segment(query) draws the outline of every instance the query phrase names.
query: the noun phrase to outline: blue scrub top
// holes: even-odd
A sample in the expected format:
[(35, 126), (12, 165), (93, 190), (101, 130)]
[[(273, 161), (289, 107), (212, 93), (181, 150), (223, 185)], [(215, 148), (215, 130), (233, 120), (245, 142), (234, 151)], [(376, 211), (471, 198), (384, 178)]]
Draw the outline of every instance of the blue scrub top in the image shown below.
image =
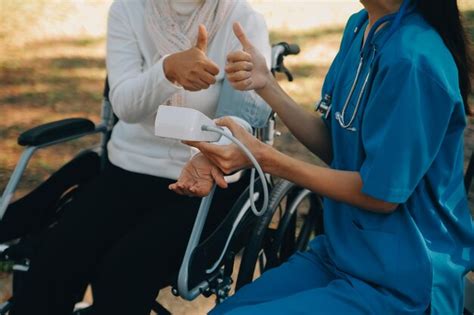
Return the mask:
[(463, 183), (463, 133), (466, 123), (463, 102), (459, 89), (457, 67), (451, 54), (436, 31), (415, 10), (406, 16), (398, 30), (386, 39), (389, 27), (385, 27), (376, 33), (373, 43), (378, 47), (375, 59), (369, 53), (353, 96), (346, 112), (346, 122), (350, 119), (371, 63), (373, 70), (351, 129), (342, 129), (335, 117), (335, 112), (341, 112), (354, 80), (360, 58), (364, 31), (367, 25), (367, 12), (363, 10), (351, 17), (346, 27), (340, 51), (329, 70), (323, 89), (323, 95), (329, 92), (330, 86), (335, 82), (332, 101), (333, 108), (326, 122), (331, 134), (334, 158), (330, 166), (335, 169), (360, 172), (363, 183), (363, 193), (383, 201), (399, 204), (397, 210), (390, 214), (379, 214), (329, 199), (324, 202), (325, 236), (317, 237), (310, 246), (317, 251), (324, 248), (336, 267), (352, 278), (361, 280), (387, 295), (387, 313), (408, 314), (421, 314), (430, 305), (433, 314), (462, 314), (463, 278), (468, 269), (474, 269), (474, 230)]

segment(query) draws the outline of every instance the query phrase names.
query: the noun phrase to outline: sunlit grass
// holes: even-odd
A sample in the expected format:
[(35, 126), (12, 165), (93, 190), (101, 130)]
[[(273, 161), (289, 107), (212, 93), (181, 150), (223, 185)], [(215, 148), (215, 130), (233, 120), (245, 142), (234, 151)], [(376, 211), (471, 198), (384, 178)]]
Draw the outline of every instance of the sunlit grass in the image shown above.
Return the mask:
[[(16, 144), (19, 134), (34, 126), (56, 120), (73, 117), (85, 117), (99, 122), (103, 83), (105, 76), (104, 47), (105, 42), (103, 38), (85, 38), (54, 40), (32, 43), (20, 48), (9, 48), (8, 53), (0, 55), (0, 110), (2, 118), (0, 122), (0, 189), (2, 190), (23, 149)], [(98, 141), (97, 137), (92, 137), (75, 141), (70, 143), (39, 151), (32, 160), (21, 184), (18, 196), (34, 187), (43, 181), (46, 177), (72, 158), (75, 154), (84, 148), (93, 145)]]

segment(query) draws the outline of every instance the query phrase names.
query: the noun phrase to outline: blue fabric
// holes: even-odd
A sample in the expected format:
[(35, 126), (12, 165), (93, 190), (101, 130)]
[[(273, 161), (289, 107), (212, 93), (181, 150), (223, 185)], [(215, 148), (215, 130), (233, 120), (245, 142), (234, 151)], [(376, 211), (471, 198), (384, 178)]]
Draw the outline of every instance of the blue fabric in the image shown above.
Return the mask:
[[(321, 252), (310, 252), (298, 253), (290, 258), (288, 262), (277, 268), (268, 271), (250, 285), (244, 287), (231, 298), (225, 301), (209, 313), (213, 315), (228, 314), (234, 315), (263, 314), (285, 315), (292, 314), (357, 314), (363, 315), (372, 314), (384, 314), (384, 309), (380, 304), (375, 304), (359, 295), (358, 291), (369, 286), (356, 279), (347, 277), (335, 268)], [(374, 295), (381, 295), (376, 290), (370, 289)]]
[(271, 113), (271, 109), (268, 104), (266, 104), (264, 100), (253, 91), (243, 91), (245, 92), (234, 90), (226, 78), (224, 79), (222, 89), (218, 101), (216, 113), (216, 118), (227, 116), (236, 116), (250, 123), (251, 126), (255, 128), (260, 128), (265, 126)]
[[(231, 314), (333, 314), (343, 310), (345, 314), (364, 313), (364, 300), (375, 314), (422, 314), (431, 310), (431, 314), (462, 314), (463, 277), (468, 269), (474, 268), (474, 229), (463, 185), (463, 132), (467, 122), (459, 89), (457, 68), (452, 56), (435, 30), (415, 11), (404, 18), (399, 30), (389, 38), (385, 37), (388, 27), (383, 28), (374, 36), (374, 44), (378, 52), (374, 59), (370, 49), (358, 83), (346, 113), (346, 122), (352, 115), (364, 81), (372, 64), (372, 72), (351, 129), (342, 129), (334, 114), (341, 112), (354, 80), (360, 57), (364, 30), (367, 24), (367, 13), (363, 11), (350, 18), (345, 30), (340, 52), (331, 67), (325, 82), (322, 95), (327, 94), (334, 80), (333, 108), (326, 122), (331, 134), (334, 158), (330, 166), (335, 169), (359, 172), (363, 182), (363, 193), (378, 199), (399, 205), (392, 214), (379, 214), (329, 199), (324, 199), (324, 219), (325, 235), (310, 242), (311, 253), (316, 257), (312, 267), (297, 266), (292, 268), (293, 261), (266, 275), (217, 309), (215, 314), (227, 313), (226, 306)], [(296, 290), (294, 282), (302, 282)]]
[(210, 315), (228, 314), (232, 315), (263, 314), (287, 315), (292, 314), (310, 314), (314, 315), (339, 314), (363, 315), (396, 314), (392, 311), (399, 303), (396, 297), (388, 294), (385, 290), (369, 284), (338, 269), (329, 256), (324, 243), (325, 235), (317, 237), (323, 242), (303, 254), (299, 252), (290, 257), (289, 261), (274, 269), (270, 270), (265, 273), (253, 283), (242, 288), (233, 296), (211, 311)]
[[(362, 12), (353, 17), (349, 22), (343, 44), (350, 42), (345, 58), (336, 59), (328, 76), (337, 80), (333, 98), (333, 108), (328, 121), (332, 138), (334, 159), (331, 166), (335, 169), (361, 172), (364, 193), (377, 199), (398, 204), (397, 210), (391, 215), (377, 214), (329, 199), (325, 200), (325, 241), (330, 256), (338, 267), (351, 275), (382, 288), (399, 299), (399, 304), (391, 310), (392, 314), (421, 314), (431, 303), (432, 314), (460, 314), (462, 309), (463, 274), (474, 267), (474, 232), (463, 184), (463, 133), (466, 123), (462, 99), (459, 90), (457, 69), (453, 58), (440, 37), (416, 11), (404, 19), (401, 28), (382, 46), (378, 47), (378, 56), (373, 62), (373, 72), (353, 125), (354, 130), (342, 129), (334, 115), (341, 111), (353, 82), (359, 59), (363, 32), (352, 32), (366, 13)], [(372, 60), (366, 63), (346, 114), (346, 122), (354, 111), (356, 101)], [(375, 36), (375, 45), (380, 44), (384, 39), (385, 28)], [(316, 239), (312, 247), (324, 240)]]

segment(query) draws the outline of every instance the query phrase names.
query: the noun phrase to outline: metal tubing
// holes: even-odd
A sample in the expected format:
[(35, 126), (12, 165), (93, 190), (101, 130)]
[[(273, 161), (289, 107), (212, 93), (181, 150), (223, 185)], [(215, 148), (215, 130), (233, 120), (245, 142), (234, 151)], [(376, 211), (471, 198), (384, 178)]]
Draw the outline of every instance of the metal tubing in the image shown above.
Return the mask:
[(28, 163), (30, 159), (34, 153), (38, 148), (33, 146), (31, 147), (27, 147), (22, 154), (18, 163), (2, 195), (0, 202), (0, 220), (2, 219), (7, 208), (12, 198), (17, 186)]
[(194, 288), (189, 289), (188, 285), (189, 275), (189, 265), (192, 253), (199, 243), (200, 239), (206, 220), (216, 187), (215, 184), (209, 195), (202, 199), (198, 213), (195, 220), (193, 228), (180, 269), (178, 277), (178, 292), (181, 297), (187, 300), (192, 300), (202, 293), (202, 291), (207, 290), (209, 285), (207, 281), (204, 281)]

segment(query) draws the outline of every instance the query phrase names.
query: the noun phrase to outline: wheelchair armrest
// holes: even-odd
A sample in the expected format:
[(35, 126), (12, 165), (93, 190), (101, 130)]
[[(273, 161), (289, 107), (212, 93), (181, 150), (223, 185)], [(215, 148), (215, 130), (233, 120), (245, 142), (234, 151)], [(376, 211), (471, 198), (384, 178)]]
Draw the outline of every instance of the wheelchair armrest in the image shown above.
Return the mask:
[(94, 131), (95, 129), (95, 124), (90, 120), (83, 118), (70, 118), (41, 125), (26, 131), (21, 134), (18, 139), (18, 144), (22, 146), (39, 146), (48, 143)]

